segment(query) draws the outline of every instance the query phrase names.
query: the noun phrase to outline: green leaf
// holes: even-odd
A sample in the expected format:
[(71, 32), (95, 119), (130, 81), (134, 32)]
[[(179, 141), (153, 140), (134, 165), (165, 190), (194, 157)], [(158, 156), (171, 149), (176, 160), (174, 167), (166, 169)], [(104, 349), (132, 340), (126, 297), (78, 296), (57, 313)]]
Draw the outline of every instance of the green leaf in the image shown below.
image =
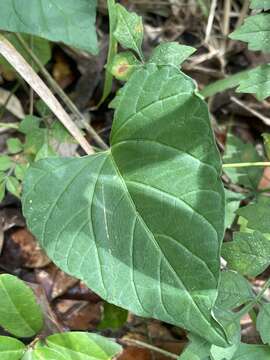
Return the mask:
[(267, 154), (267, 159), (270, 160), (270, 133), (263, 133), (262, 136), (264, 140), (264, 145), (266, 156)]
[(13, 165), (13, 163), (10, 157), (6, 155), (1, 155), (0, 158), (0, 171), (5, 171), (10, 169)]
[(233, 223), (236, 216), (236, 210), (239, 208), (241, 200), (245, 198), (243, 195), (244, 194), (236, 193), (227, 189), (225, 189), (225, 228), (230, 228)]
[(0, 181), (0, 202), (4, 199), (5, 195), (5, 189), (6, 185), (4, 181)]
[(145, 317), (152, 317), (184, 327), (198, 334), (203, 334), (211, 342), (226, 346), (225, 336), (219, 324), (213, 319), (211, 310), (217, 297), (217, 288), (219, 279), (220, 247), (224, 229), (224, 190), (220, 178), (221, 164), (210, 125), (207, 104), (196, 94), (194, 82), (174, 67), (158, 67), (152, 64), (135, 72), (121, 91), (113, 125), (110, 150), (83, 158), (67, 159), (49, 159), (33, 164), (27, 174), (24, 186), (23, 206), (29, 227), (54, 262), (66, 272), (84, 280), (90, 288), (109, 302)]
[(269, 213), (270, 207), (270, 198), (266, 196), (260, 196), (257, 200), (257, 202), (241, 208), (237, 210), (237, 214), (241, 216), (247, 220), (247, 227), (250, 229), (259, 231), (265, 234), (270, 234), (270, 220), (269, 222), (270, 217)]
[(12, 194), (18, 197), (20, 197), (21, 190), (21, 186), (19, 182), (16, 177), (12, 176), (8, 176), (6, 180), (6, 189)]
[(265, 13), (247, 17), (243, 25), (231, 34), (230, 33), (230, 38), (236, 40), (240, 40), (248, 43), (249, 50), (257, 51), (270, 52), (270, 43), (269, 39), (270, 25), (270, 14)]
[(110, 360), (122, 350), (121, 346), (116, 343), (111, 341), (106, 338), (96, 334), (81, 332), (69, 332), (65, 333), (52, 335), (46, 338), (46, 346), (38, 343), (36, 351), (34, 349), (34, 360), (42, 359), (51, 360), (74, 360), (72, 359), (81, 360)]
[(26, 176), (26, 171), (28, 167), (28, 164), (17, 164), (15, 168), (15, 171), (14, 172), (17, 179), (21, 181), (24, 180), (25, 174)]
[(254, 345), (241, 343), (232, 360), (255, 360), (253, 359), (260, 360), (269, 360), (270, 356), (270, 348), (269, 346), (261, 345)]
[(210, 353), (211, 344), (210, 344), (205, 340), (201, 337), (190, 334), (189, 337), (190, 342), (184, 351), (179, 358), (179, 360), (204, 360), (208, 359), (208, 356)]
[(35, 116), (29, 115), (22, 120), (19, 126), (19, 131), (27, 135), (27, 134), (36, 130), (39, 130), (40, 122), (41, 122), (41, 118)]
[[(42, 38), (31, 35), (21, 34), (23, 39), (43, 65), (46, 65), (51, 58), (51, 47), (49, 41)], [(25, 59), (29, 63), (30, 63), (33, 68), (37, 71), (40, 69), (34, 64), (32, 59), (18, 40), (15, 34), (10, 33), (6, 33), (5, 36)], [(4, 68), (6, 70), (10, 70), (14, 71), (14, 69), (4, 58), (0, 56), (0, 63)], [(1, 18), (0, 20), (0, 28), (1, 26)], [(1, 10), (1, 3), (0, 8)]]
[(252, 232), (254, 233), (244, 233), (240, 232), (234, 233), (234, 240), (230, 242), (224, 242), (222, 249), (222, 255), (228, 263), (228, 267), (239, 272), (244, 275), (251, 276), (256, 276), (263, 272), (270, 264), (270, 239), (267, 239), (264, 235), (257, 231)]
[(36, 300), (32, 290), (20, 280), (14, 276), (6, 274), (0, 275), (0, 325), (6, 330), (17, 337), (31, 337), (41, 330), (43, 323), (43, 317), (39, 306), (36, 302)]
[(7, 145), (9, 153), (14, 154), (21, 152), (23, 148), (23, 146), (21, 142), (18, 138), (9, 138), (7, 141)]
[(0, 2), (0, 29), (15, 32), (20, 32), (35, 35), (54, 41), (60, 41), (72, 46), (88, 51), (94, 54), (98, 53), (97, 41), (95, 29), (95, 21), (96, 1), (94, 0), (62, 0), (6, 0)]
[(117, 20), (117, 22), (115, 30), (113, 34), (119, 43), (125, 48), (134, 50), (141, 59), (142, 57), (142, 50), (141, 48), (143, 40), (143, 27), (142, 18), (135, 13), (127, 11), (122, 5), (118, 4), (115, 5)]
[(270, 0), (251, 0), (251, 3), (250, 8), (253, 9), (262, 9), (266, 11), (270, 9)]
[(197, 50), (193, 47), (182, 45), (176, 42), (168, 42), (166, 43), (162, 43), (154, 49), (154, 50), (148, 62), (152, 62), (157, 64), (158, 65), (170, 65), (179, 66), (190, 56)]
[(101, 323), (98, 326), (99, 329), (109, 329), (107, 328), (114, 329), (118, 329), (122, 327), (126, 322), (127, 320), (128, 312), (125, 310), (112, 304), (105, 302), (103, 306), (103, 315)]
[(35, 160), (36, 161), (50, 157), (52, 157), (56, 156), (56, 154), (52, 147), (46, 142), (45, 142), (38, 151), (36, 155)]
[(257, 317), (256, 326), (257, 329), (260, 334), (262, 340), (264, 344), (270, 344), (270, 303), (266, 303), (268, 304), (262, 304), (259, 313)]
[(24, 344), (18, 340), (7, 336), (0, 336), (0, 356), (1, 360), (19, 360), (21, 359), (26, 348)]
[(116, 55), (113, 60), (111, 64), (109, 65), (109, 69), (111, 73), (116, 79), (124, 81), (128, 80), (128, 79), (131, 75), (138, 67), (142, 65), (135, 56), (132, 52), (128, 51), (127, 52), (123, 52)]
[(235, 309), (240, 306), (253, 299), (254, 299), (254, 295), (252, 291), (251, 287), (248, 281), (238, 273), (233, 271), (223, 271), (221, 274), (221, 278), (219, 288), (219, 292), (216, 304), (216, 306), (222, 309), (229, 310)]
[[(256, 95), (256, 98), (260, 101), (261, 101), (270, 96), (270, 64), (266, 64), (258, 67), (250, 71), (249, 71), (247, 79), (244, 79), (244, 80), (240, 82), (240, 86), (237, 88), (237, 92), (247, 93), (251, 93)], [(270, 22), (270, 17), (269, 20)], [(270, 32), (270, 27), (269, 30)]]
[[(227, 139), (225, 151), (223, 158), (224, 164), (228, 163), (232, 163), (253, 162), (262, 161), (263, 159), (257, 152), (253, 144), (248, 143), (244, 143), (238, 138), (231, 134), (228, 134)], [(234, 183), (237, 183), (251, 189), (257, 189), (259, 183), (262, 177), (263, 173), (263, 168), (255, 167), (249, 167), (245, 168), (225, 168), (224, 170)]]

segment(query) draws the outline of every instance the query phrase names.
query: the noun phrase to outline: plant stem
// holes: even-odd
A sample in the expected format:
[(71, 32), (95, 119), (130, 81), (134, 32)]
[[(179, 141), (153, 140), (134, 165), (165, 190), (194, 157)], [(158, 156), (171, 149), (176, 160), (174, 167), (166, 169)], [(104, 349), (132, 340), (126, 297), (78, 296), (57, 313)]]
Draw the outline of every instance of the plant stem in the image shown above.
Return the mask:
[(222, 167), (225, 168), (237, 168), (254, 167), (265, 167), (270, 166), (270, 162), (249, 162), (245, 163), (233, 163), (223, 164)]
[(123, 339), (120, 341), (126, 344), (133, 344), (138, 346), (144, 348), (157, 352), (173, 359), (179, 359), (179, 356), (170, 352), (167, 351), (154, 346), (144, 342), (134, 339), (129, 339), (125, 338), (127, 339)]
[(25, 41), (21, 36), (22, 35), (15, 33), (16, 37), (24, 49), (33, 60), (36, 65), (48, 83), (54, 91), (62, 100), (66, 104), (67, 108), (71, 111), (76, 118), (80, 120), (85, 127), (87, 131), (98, 145), (103, 149), (108, 149), (107, 145), (91, 126), (85, 119), (83, 115), (76, 106), (53, 78), (43, 65), (37, 56), (33, 52), (29, 47)]

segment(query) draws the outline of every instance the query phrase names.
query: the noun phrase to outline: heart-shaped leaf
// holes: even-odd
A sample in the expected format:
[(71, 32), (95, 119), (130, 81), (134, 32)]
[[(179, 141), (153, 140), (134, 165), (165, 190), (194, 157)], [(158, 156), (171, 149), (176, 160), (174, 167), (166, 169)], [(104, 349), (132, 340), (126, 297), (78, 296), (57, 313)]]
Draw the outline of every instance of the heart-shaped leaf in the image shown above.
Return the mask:
[(47, 159), (34, 164), (26, 177), (23, 202), (25, 215), (30, 228), (55, 263), (65, 271), (85, 281), (90, 288), (108, 301), (142, 316), (157, 318), (166, 322), (182, 326), (218, 345), (227, 345), (223, 329), (212, 316), (212, 311), (217, 295), (220, 249), (224, 228), (224, 192), (220, 177), (221, 165), (210, 125), (207, 107), (203, 100), (196, 94), (193, 81), (171, 65), (159, 67), (152, 64), (144, 67), (134, 73), (122, 90), (114, 103), (117, 107), (112, 131), (111, 150), (82, 158), (68, 159)]

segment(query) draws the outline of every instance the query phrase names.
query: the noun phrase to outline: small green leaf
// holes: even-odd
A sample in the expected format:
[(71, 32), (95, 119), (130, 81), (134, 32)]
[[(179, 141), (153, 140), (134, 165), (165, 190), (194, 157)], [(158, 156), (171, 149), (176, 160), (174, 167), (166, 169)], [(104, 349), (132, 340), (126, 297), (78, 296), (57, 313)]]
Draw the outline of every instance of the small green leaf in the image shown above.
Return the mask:
[(41, 118), (35, 116), (29, 115), (22, 120), (22, 121), (19, 126), (19, 131), (25, 134), (27, 134), (39, 129)]
[(232, 360), (269, 360), (270, 358), (270, 347), (265, 345), (257, 345), (247, 344), (241, 343)]
[(270, 234), (270, 198), (266, 196), (260, 196), (255, 203), (250, 204), (237, 210), (237, 214), (244, 218), (247, 222), (247, 227), (250, 229), (259, 231), (265, 234)]
[(170, 65), (179, 66), (190, 56), (197, 50), (193, 47), (182, 45), (176, 42), (166, 42), (168, 43), (163, 43), (158, 46), (154, 49), (153, 53), (150, 58), (149, 61), (150, 62), (156, 63), (158, 65)]
[(106, 329), (110, 328), (111, 329), (118, 329), (124, 325), (126, 323), (127, 319), (128, 313), (126, 310), (109, 303), (105, 302), (103, 306), (103, 315), (101, 323), (98, 326), (99, 329)]
[(257, 329), (260, 334), (262, 341), (265, 344), (270, 344), (270, 303), (265, 303), (267, 304), (262, 304), (259, 313), (257, 317), (256, 326)]
[(111, 73), (116, 79), (124, 81), (128, 80), (128, 79), (131, 75), (138, 67), (142, 65), (132, 52), (128, 51), (127, 52), (123, 52), (116, 55), (113, 60), (109, 67), (109, 69)]
[[(237, 92), (247, 93), (251, 93), (256, 95), (256, 98), (260, 101), (261, 101), (270, 96), (270, 64), (266, 64), (258, 67), (254, 69), (249, 71), (247, 79), (240, 81), (240, 84), (238, 88), (237, 87)], [(270, 17), (269, 20), (270, 22)], [(269, 30), (270, 32), (270, 27)]]
[(216, 302), (216, 306), (223, 309), (227, 310), (231, 310), (236, 308), (240, 306), (253, 299), (254, 299), (254, 295), (252, 291), (251, 287), (248, 281), (242, 276), (238, 273), (233, 271), (222, 271), (221, 274), (218, 297)]
[(0, 336), (0, 359), (3, 360), (20, 360), (22, 357), (26, 348), (24, 344), (18, 340), (7, 336)]
[(20, 197), (21, 190), (21, 186), (20, 182), (15, 178), (17, 177), (12, 176), (8, 176), (6, 180), (6, 189), (12, 194), (18, 197)]
[(122, 5), (116, 3), (115, 7), (117, 16), (117, 23), (116, 28), (114, 32), (114, 36), (121, 45), (125, 48), (134, 50), (141, 59), (142, 57), (142, 52), (141, 48), (143, 40), (143, 32), (144, 34), (143, 27), (142, 18), (135, 13), (127, 11)]
[(62, 124), (58, 121), (54, 121), (54, 122), (51, 127), (49, 132), (50, 138), (52, 138), (56, 140), (60, 143), (74, 143), (76, 142), (74, 139)]
[(34, 359), (36, 360), (40, 359), (53, 360), (74, 360), (72, 359), (81, 360), (110, 360), (115, 356), (120, 353), (122, 349), (121, 346), (116, 343), (111, 341), (106, 338), (96, 334), (81, 332), (66, 332), (68, 333), (56, 334), (46, 338), (46, 345), (39, 343), (34, 351)]
[(19, 139), (17, 138), (9, 138), (7, 141), (8, 152), (12, 154), (15, 154), (21, 152), (23, 149), (23, 145)]
[(5, 171), (10, 169), (13, 165), (13, 163), (10, 157), (6, 155), (1, 155), (0, 158), (0, 171)]
[(43, 325), (43, 317), (39, 306), (36, 302), (36, 300), (32, 290), (20, 280), (14, 276), (6, 274), (0, 275), (0, 325), (6, 330), (17, 337), (32, 337), (39, 331), (40, 331)]
[(94, 54), (98, 52), (96, 33), (95, 28), (96, 6), (96, 0), (30, 0), (6, 0), (0, 2), (0, 29), (15, 32), (20, 32), (39, 36), (52, 41), (61, 41), (68, 45), (88, 51)]
[(48, 143), (44, 143), (38, 151), (36, 155), (35, 160), (36, 161), (50, 157), (52, 157), (56, 156), (56, 154), (52, 147)]
[(249, 50), (257, 51), (270, 52), (270, 43), (269, 39), (270, 25), (270, 14), (262, 13), (254, 16), (250, 16), (245, 20), (244, 24), (230, 35), (230, 39), (231, 38), (235, 40), (240, 40), (248, 43)]
[(179, 358), (179, 360), (206, 360), (210, 354), (210, 352), (211, 344), (201, 337), (190, 334), (188, 337), (190, 342), (184, 351)]
[(241, 200), (245, 198), (243, 195), (244, 194), (236, 193), (227, 189), (225, 189), (225, 226), (226, 228), (230, 228), (236, 216), (236, 210), (239, 208)]
[(6, 185), (4, 181), (0, 181), (0, 202), (4, 199), (5, 195), (5, 191)]
[[(227, 139), (225, 151), (223, 158), (224, 164), (229, 163), (235, 163), (250, 162), (263, 161), (263, 159), (257, 152), (253, 144), (248, 143), (244, 143), (238, 138), (231, 134), (228, 134)], [(251, 189), (257, 189), (259, 183), (262, 177), (263, 173), (263, 169), (258, 167), (248, 167), (246, 168), (228, 168), (224, 169), (224, 170), (234, 183), (237, 183)]]
[(251, 0), (251, 3), (250, 8), (253, 9), (262, 9), (266, 11), (270, 9), (270, 0)]
[(15, 168), (15, 169), (14, 173), (17, 179), (21, 181), (24, 180), (24, 176), (25, 177), (28, 166), (28, 164), (17, 164)]
[(270, 134), (268, 133), (264, 133), (262, 134), (264, 141), (264, 146), (265, 150), (268, 160), (270, 160)]
[(251, 276), (256, 276), (263, 272), (270, 264), (270, 239), (268, 239), (261, 233), (257, 231), (252, 232), (254, 233), (244, 233), (240, 232), (234, 233), (234, 240), (230, 242), (223, 243), (222, 251), (222, 255), (228, 263), (228, 267), (239, 272), (244, 275)]

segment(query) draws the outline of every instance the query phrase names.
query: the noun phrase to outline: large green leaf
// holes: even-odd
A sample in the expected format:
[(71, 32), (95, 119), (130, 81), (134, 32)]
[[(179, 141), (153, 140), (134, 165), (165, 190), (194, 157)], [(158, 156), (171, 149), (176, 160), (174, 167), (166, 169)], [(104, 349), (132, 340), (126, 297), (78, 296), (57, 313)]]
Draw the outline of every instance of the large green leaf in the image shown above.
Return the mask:
[(220, 177), (221, 165), (210, 125), (207, 107), (203, 100), (195, 93), (193, 81), (174, 67), (166, 66), (160, 68), (153, 64), (144, 67), (132, 75), (114, 103), (117, 107), (113, 125), (110, 150), (83, 158), (67, 159), (49, 159), (34, 164), (28, 173), (24, 188), (23, 208), (30, 228), (55, 263), (66, 272), (84, 280), (90, 288), (108, 301), (142, 316), (157, 318), (170, 323), (179, 325), (207, 338), (210, 342), (225, 345), (224, 334), (219, 324), (213, 319), (211, 310), (216, 299), (219, 276), (220, 248), (224, 230), (224, 192)]
[(20, 360), (25, 350), (25, 346), (23, 343), (16, 339), (6, 336), (0, 336), (0, 359), (3, 360)]
[(41, 330), (43, 323), (43, 317), (39, 306), (36, 301), (33, 291), (19, 279), (14, 276), (6, 274), (0, 275), (0, 325), (9, 332), (18, 337), (31, 337)]
[(210, 354), (211, 343), (210, 345), (207, 341), (200, 337), (190, 334), (189, 337), (190, 342), (179, 358), (179, 360), (206, 360), (210, 357), (207, 356)]
[[(257, 99), (261, 101), (270, 96), (270, 64), (266, 64), (258, 67), (250, 71), (247, 78), (241, 81), (239, 87), (237, 88), (237, 92), (250, 93), (255, 94), (257, 98)], [(269, 37), (270, 39), (270, 34)]]
[(0, 1), (0, 29), (15, 32), (19, 32), (36, 35), (54, 41), (62, 41), (68, 45), (89, 51), (94, 54), (98, 52), (95, 28), (95, 22), (96, 0), (10, 0)]
[(249, 6), (253, 9), (260, 9), (269, 10), (270, 8), (270, 0), (251, 0), (251, 6)]
[(254, 16), (250, 16), (246, 19), (244, 24), (230, 35), (231, 39), (240, 40), (248, 43), (249, 49), (255, 51), (260, 50), (264, 52), (270, 52), (270, 43), (269, 39), (270, 25), (270, 14), (262, 13)]
[(270, 344), (270, 303), (265, 303), (267, 304), (263, 304), (259, 312), (256, 323), (256, 327), (258, 331), (260, 334), (262, 341), (266, 344)]
[(260, 360), (269, 360), (270, 358), (270, 348), (269, 346), (261, 345), (254, 345), (241, 343), (239, 347), (232, 360), (255, 360), (253, 359)]
[(113, 342), (106, 338), (96, 334), (80, 332), (67, 332), (69, 333), (56, 334), (46, 337), (45, 344), (41, 342), (37, 344), (32, 354), (33, 360), (104, 360), (111, 360), (116, 355), (121, 352), (121, 347), (118, 343)]

